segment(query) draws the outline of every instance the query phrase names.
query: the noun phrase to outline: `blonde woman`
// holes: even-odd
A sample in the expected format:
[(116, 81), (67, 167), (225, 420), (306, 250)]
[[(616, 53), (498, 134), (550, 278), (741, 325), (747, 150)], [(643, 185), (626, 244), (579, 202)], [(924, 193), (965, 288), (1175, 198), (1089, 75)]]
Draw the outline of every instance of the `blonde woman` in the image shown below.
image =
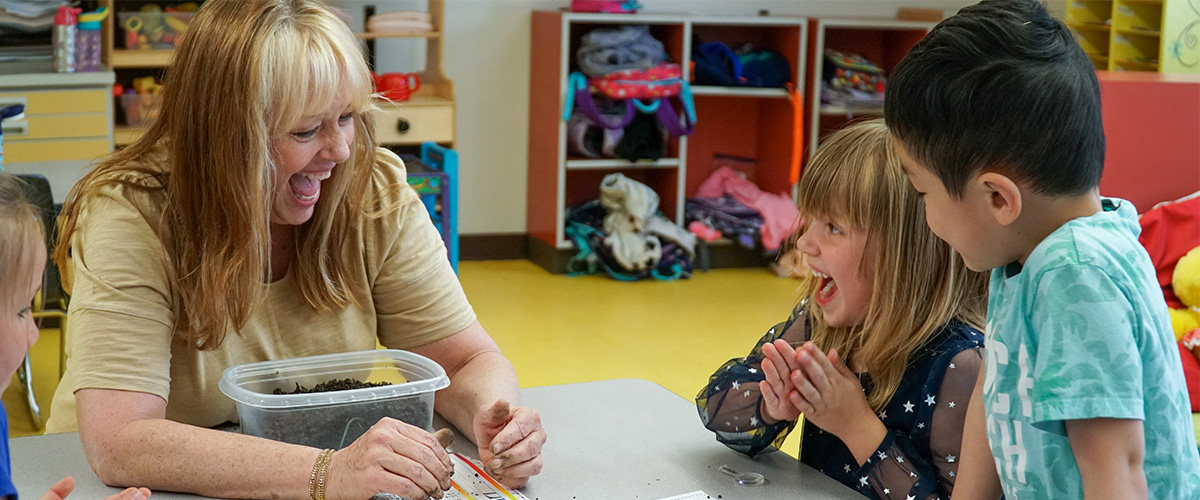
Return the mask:
[(849, 126), (826, 139), (805, 171), (799, 187), (799, 206), (806, 222), (796, 243), (812, 273), (801, 286), (801, 301), (789, 320), (769, 330), (748, 357), (731, 360), (715, 372), (697, 399), (702, 420), (721, 442), (750, 456), (782, 443), (802, 414), (804, 418), (800, 460), (871, 498), (948, 498), (954, 485), (963, 423), (982, 357), (982, 324), (986, 303), (986, 276), (967, 270), (958, 254), (926, 228), (921, 198), (908, 182), (882, 119)]
[[(55, 262), (73, 274), (67, 370), (52, 404), (51, 432), (78, 429), (90, 464), (104, 482), (228, 498), (301, 498), (362, 499), (384, 491), (412, 498), (441, 497), (449, 485), (448, 455), (426, 431), (386, 418), (353, 444), (335, 453), (208, 429), (236, 418), (235, 406), (216, 387), (224, 367), (248, 362), (373, 348), (376, 342), (428, 356), (445, 367), (453, 384), (436, 398), (436, 411), (473, 439), (485, 464), (508, 484), (519, 487), (540, 470), (544, 435), (537, 411), (515, 405), (507, 412), (488, 411), (501, 399), (516, 403), (519, 390), (513, 368), (478, 322), (448, 262), (439, 237), (405, 178), (404, 166), (394, 154), (374, 146), (370, 74), (350, 29), (316, 0), (210, 0), (204, 3), (176, 50), (160, 115), (142, 139), (103, 162), (73, 189), (64, 208)], [(322, 470), (326, 474), (324, 492), (309, 487)]]

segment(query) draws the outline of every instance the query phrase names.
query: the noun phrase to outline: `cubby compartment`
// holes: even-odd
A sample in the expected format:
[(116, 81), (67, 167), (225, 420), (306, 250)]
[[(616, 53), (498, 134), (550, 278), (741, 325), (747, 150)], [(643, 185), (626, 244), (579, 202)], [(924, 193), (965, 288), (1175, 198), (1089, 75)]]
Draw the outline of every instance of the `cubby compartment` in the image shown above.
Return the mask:
[(866, 106), (847, 106), (823, 104), (821, 93), (825, 76), (826, 49), (849, 55), (859, 55), (879, 67), (885, 80), (889, 77), (897, 65), (915, 44), (925, 36), (935, 23), (889, 20), (848, 19), (809, 19), (809, 60), (808, 71), (809, 85), (807, 130), (808, 134), (807, 154), (811, 155), (824, 137), (856, 119), (882, 115), (882, 103)]
[(1069, 24), (1080, 26), (1106, 26), (1111, 24), (1113, 0), (1068, 0), (1066, 11), (1066, 19)]
[(692, 30), (692, 53), (702, 44), (712, 42), (721, 42), (734, 51), (739, 53), (745, 50), (765, 50), (780, 54), (787, 63), (789, 70), (789, 78), (785, 85), (764, 87), (748, 86), (728, 86), (706, 85), (702, 82), (694, 82), (693, 92), (702, 95), (726, 95), (780, 97), (786, 96), (787, 84), (793, 87), (800, 86), (802, 74), (798, 71), (803, 67), (804, 50), (803, 26), (794, 23), (775, 26), (760, 24), (747, 25), (732, 24), (715, 19), (706, 21), (694, 21), (691, 26)]
[(598, 199), (600, 195), (600, 186), (606, 176), (613, 173), (620, 173), (653, 189), (659, 196), (659, 210), (667, 219), (675, 220), (679, 214), (677, 207), (682, 204), (677, 203), (678, 168), (667, 166), (647, 166), (640, 168), (593, 168), (569, 170), (566, 175), (567, 185), (564, 200), (564, 209), (568, 211), (572, 208), (589, 201)]
[(599, 18), (593, 21), (583, 21), (571, 24), (569, 28), (569, 48), (567, 53), (568, 57), (569, 71), (580, 71), (575, 57), (581, 45), (581, 40), (584, 35), (598, 29), (619, 29), (624, 26), (637, 25), (643, 25), (647, 26), (652, 37), (661, 42), (668, 57), (668, 62), (679, 64), (684, 58), (684, 28), (682, 23), (662, 20), (650, 20), (642, 23), (606, 22), (604, 18)]
[(1118, 33), (1145, 36), (1159, 36), (1162, 26), (1162, 3), (1144, 2), (1125, 2), (1117, 2), (1112, 15), (1112, 26)]
[(730, 157), (737, 158), (744, 167), (735, 169), (745, 173), (763, 192), (791, 194), (794, 183), (793, 158), (794, 148), (803, 146), (803, 141), (797, 135), (792, 101), (787, 98), (759, 97), (696, 96), (697, 114), (703, 117), (720, 117), (720, 119), (699, 119), (694, 132), (689, 138), (688, 165), (684, 192), (689, 196), (722, 164), (730, 163)]
[(1166, 3), (1162, 0), (1068, 0), (1065, 20), (1081, 46), (1091, 59), (1097, 70), (1130, 71), (1198, 72), (1200, 67), (1184, 60), (1186, 45), (1181, 42), (1188, 37), (1188, 17), (1195, 14), (1188, 10), (1187, 2)]

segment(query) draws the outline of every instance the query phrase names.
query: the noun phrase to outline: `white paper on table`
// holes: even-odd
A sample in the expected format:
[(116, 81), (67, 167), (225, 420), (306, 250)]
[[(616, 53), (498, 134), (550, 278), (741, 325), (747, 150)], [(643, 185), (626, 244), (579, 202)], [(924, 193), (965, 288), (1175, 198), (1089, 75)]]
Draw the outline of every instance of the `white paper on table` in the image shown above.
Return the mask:
[(475, 462), (457, 453), (449, 453), (454, 466), (454, 473), (452, 477), (453, 487), (444, 495), (443, 500), (527, 500), (529, 499), (518, 491), (510, 489), (490, 476)]
[(697, 491), (660, 499), (658, 500), (713, 500), (713, 497), (699, 490)]

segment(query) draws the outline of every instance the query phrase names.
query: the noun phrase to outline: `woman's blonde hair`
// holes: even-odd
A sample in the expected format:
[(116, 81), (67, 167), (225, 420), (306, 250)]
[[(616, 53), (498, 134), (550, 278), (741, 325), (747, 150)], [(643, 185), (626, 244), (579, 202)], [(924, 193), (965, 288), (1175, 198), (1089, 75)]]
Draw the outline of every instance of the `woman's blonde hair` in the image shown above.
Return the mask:
[[(826, 352), (834, 348), (853, 367), (865, 369), (872, 388), (867, 401), (878, 412), (889, 402), (899, 385), (912, 353), (952, 318), (980, 329), (984, 321), (986, 302), (986, 275), (968, 270), (958, 254), (930, 231), (925, 221), (923, 201), (907, 179), (882, 118), (855, 123), (827, 137), (806, 168), (799, 186), (798, 203), (802, 215), (836, 220), (868, 235), (866, 249), (859, 264), (860, 271), (874, 269), (873, 293), (863, 324), (839, 329), (826, 324), (815, 300), (808, 300), (806, 307), (812, 328), (812, 341)], [(801, 298), (813, 297), (820, 282), (809, 275), (801, 284)]]
[(28, 199), (24, 182), (10, 174), (0, 172), (0, 299), (7, 301), (15, 298), (15, 294), (28, 292), (24, 288), (34, 269), (34, 256), (33, 245), (44, 245), (43, 227), (38, 216), (38, 210)]
[(262, 292), (263, 279), (270, 279), (270, 217), (273, 204), (276, 169), (272, 141), (292, 131), (303, 119), (324, 114), (339, 95), (348, 95), (354, 115), (355, 138), (348, 157), (324, 183), (312, 220), (296, 228), (290, 272), (306, 304), (316, 310), (340, 308), (361, 300), (352, 293), (355, 278), (343, 257), (342, 244), (354, 230), (355, 220), (364, 212), (364, 198), (375, 161), (371, 77), (358, 41), (347, 26), (317, 0), (210, 0), (205, 2), (176, 48), (172, 67), (168, 70), (160, 114), (141, 139), (102, 162), (70, 191), (60, 221), (61, 229), (53, 260), (65, 267), (81, 209), (88, 196), (116, 184), (159, 194), (163, 202), (160, 232), (176, 317), (175, 333), (202, 350), (219, 347), (228, 328), (243, 325)]

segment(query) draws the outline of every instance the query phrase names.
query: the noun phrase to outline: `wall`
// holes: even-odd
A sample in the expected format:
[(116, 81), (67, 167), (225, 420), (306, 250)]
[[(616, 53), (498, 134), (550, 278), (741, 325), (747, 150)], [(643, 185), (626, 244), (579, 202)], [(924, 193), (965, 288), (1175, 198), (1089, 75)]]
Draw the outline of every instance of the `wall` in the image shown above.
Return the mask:
[[(569, 4), (566, 0), (450, 0), (445, 5), (444, 67), (449, 77), (455, 81), (458, 102), (457, 129), (461, 168), (460, 215), (460, 233), (525, 233), (525, 203), (530, 24), (532, 10), (561, 8)], [(817, 17), (894, 17), (898, 6), (916, 6), (943, 9), (949, 16), (972, 0), (643, 0), (647, 12), (683, 12), (697, 14), (723, 14), (754, 15), (761, 9), (767, 9), (774, 15), (799, 15)], [(412, 41), (402, 40), (380, 43), (379, 69), (410, 71), (424, 66), (414, 49), (401, 46)], [(388, 9), (423, 8), (423, 2), (416, 0), (388, 0)], [(1049, 0), (1050, 9), (1060, 15), (1066, 0)], [(366, 2), (359, 0), (332, 1), (351, 9)]]

